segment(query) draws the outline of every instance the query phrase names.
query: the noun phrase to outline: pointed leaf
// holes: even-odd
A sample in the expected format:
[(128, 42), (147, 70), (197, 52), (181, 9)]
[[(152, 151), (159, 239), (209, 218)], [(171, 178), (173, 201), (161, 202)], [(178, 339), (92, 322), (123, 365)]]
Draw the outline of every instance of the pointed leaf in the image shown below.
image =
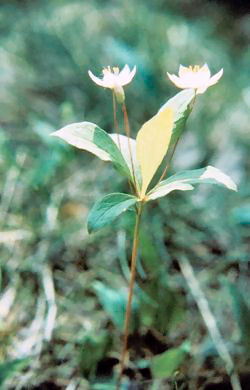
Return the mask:
[(51, 134), (53, 136), (59, 137), (68, 143), (80, 149), (85, 150), (92, 153), (101, 159), (105, 161), (112, 161), (118, 170), (124, 175), (130, 178), (131, 176), (129, 169), (120, 151), (108, 133), (107, 133), (96, 125), (92, 123), (88, 122), (82, 122), (80, 123), (74, 123), (64, 127), (61, 129)]
[(151, 367), (152, 373), (154, 378), (157, 378), (161, 379), (166, 378), (172, 376), (179, 367), (183, 362), (187, 355), (190, 350), (190, 342), (185, 342), (179, 347), (170, 349), (163, 353), (154, 357), (151, 362)]
[(176, 174), (161, 182), (160, 182), (158, 186), (151, 190), (148, 196), (148, 200), (158, 199), (156, 198), (162, 197), (174, 190), (191, 190), (195, 187), (191, 186), (194, 184), (216, 184), (227, 188), (232, 190), (237, 191), (237, 186), (230, 177), (218, 169), (211, 166), (208, 166), (205, 168), (195, 170), (183, 171)]
[[(135, 139), (131, 138), (129, 138), (126, 136), (121, 134), (111, 133), (113, 134), (109, 134), (109, 135), (112, 139), (120, 151), (130, 170), (132, 173), (132, 162), (135, 167), (136, 163), (136, 143)], [(130, 156), (129, 144), (130, 142), (131, 154)]]
[(98, 329), (98, 327), (94, 328), (91, 327), (90, 329), (85, 329), (82, 336), (79, 341), (80, 341), (79, 355), (79, 367), (86, 376), (94, 372), (98, 362), (102, 360), (106, 355), (110, 345), (110, 333), (105, 329)]
[(192, 110), (193, 100), (194, 102), (195, 93), (194, 89), (185, 89), (177, 94), (169, 100), (160, 108), (159, 112), (161, 112), (167, 108), (171, 108), (174, 113), (174, 125), (172, 134), (170, 142), (170, 146), (174, 145), (183, 132), (186, 121), (188, 117)]
[[(114, 141), (121, 152), (125, 161), (129, 168), (131, 173), (131, 176), (133, 176), (132, 164), (133, 163), (134, 172), (135, 174), (137, 183), (141, 186), (141, 175), (140, 168), (136, 159), (136, 140), (120, 134), (109, 134), (113, 141)], [(132, 162), (131, 161), (131, 157), (129, 147), (129, 143), (130, 141), (130, 145), (132, 157)]]
[(105, 197), (95, 203), (89, 214), (88, 219), (88, 229), (89, 233), (96, 231), (107, 225), (111, 224), (118, 216), (124, 212), (130, 207), (136, 204), (138, 200), (136, 197), (123, 193), (114, 193), (105, 196)]
[[(109, 316), (114, 324), (122, 331), (124, 327), (124, 323), (126, 308), (128, 297), (127, 291), (122, 289), (115, 289), (107, 287), (106, 285), (99, 281), (95, 281), (93, 284), (94, 289), (100, 302), (108, 316)], [(130, 328), (133, 329), (135, 328), (135, 322), (136, 316), (138, 309), (138, 302), (135, 295), (132, 302), (132, 313), (130, 324)]]
[(162, 161), (167, 151), (171, 136), (173, 127), (173, 111), (169, 108), (167, 108), (157, 114), (142, 126), (138, 133), (136, 141), (136, 152), (137, 160), (140, 164), (142, 179), (141, 197), (144, 197), (149, 184), (155, 173)]

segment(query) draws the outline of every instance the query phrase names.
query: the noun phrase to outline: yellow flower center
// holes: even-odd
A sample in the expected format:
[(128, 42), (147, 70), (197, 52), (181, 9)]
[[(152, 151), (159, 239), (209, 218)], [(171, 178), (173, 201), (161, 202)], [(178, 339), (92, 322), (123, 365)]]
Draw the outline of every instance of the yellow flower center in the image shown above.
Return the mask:
[(105, 67), (102, 72), (104, 76), (105, 75), (111, 73), (111, 69), (109, 65), (106, 69)]
[(103, 75), (110, 74), (114, 73), (114, 74), (118, 75), (119, 73), (119, 68), (117, 67), (113, 67), (112, 70), (110, 66), (107, 67), (102, 70)]
[(194, 65), (196, 66), (189, 66), (189, 70), (192, 72), (196, 72), (194, 73), (199, 72), (200, 68), (200, 66), (198, 65)]

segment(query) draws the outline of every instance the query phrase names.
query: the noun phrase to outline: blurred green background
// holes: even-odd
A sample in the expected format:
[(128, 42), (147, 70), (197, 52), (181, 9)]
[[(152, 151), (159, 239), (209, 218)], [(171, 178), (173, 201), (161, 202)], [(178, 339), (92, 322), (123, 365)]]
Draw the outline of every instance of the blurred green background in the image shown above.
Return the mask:
[[(213, 74), (224, 67), (224, 74), (220, 82), (198, 98), (171, 167), (172, 173), (182, 169), (195, 169), (211, 164), (229, 174), (240, 187), (237, 194), (212, 186), (202, 186), (192, 192), (173, 192), (168, 197), (148, 205), (141, 233), (138, 273), (129, 343), (131, 361), (126, 371), (129, 384), (124, 388), (205, 389), (215, 382), (230, 388), (223, 363), (218, 355), (179, 267), (179, 259), (183, 257), (189, 261), (215, 316), (219, 327), (241, 377), (243, 388), (249, 389), (250, 309), (249, 305), (250, 217), (250, 134), (249, 130), (250, 76), (250, 16), (245, 9), (236, 13), (226, 3), (196, 0), (190, 1), (136, 0), (118, 1), (92, 0), (1, 1), (0, 10), (0, 216), (0, 386), (4, 389), (110, 389), (122, 348), (123, 316), (128, 287), (133, 215), (128, 212), (111, 227), (89, 237), (86, 228), (87, 212), (96, 200), (108, 193), (127, 191), (127, 184), (119, 178), (111, 166), (50, 136), (51, 132), (69, 123), (86, 120), (96, 123), (105, 130), (113, 132), (112, 100), (110, 91), (98, 87), (88, 78), (88, 69), (98, 76), (105, 65), (137, 65), (137, 73), (133, 82), (126, 88), (127, 107), (134, 138), (142, 124), (152, 116), (166, 100), (177, 92), (166, 76), (166, 72), (177, 73), (179, 65), (200, 64), (207, 62)], [(165, 351), (171, 351), (164, 361), (167, 381), (151, 369), (149, 361)]]

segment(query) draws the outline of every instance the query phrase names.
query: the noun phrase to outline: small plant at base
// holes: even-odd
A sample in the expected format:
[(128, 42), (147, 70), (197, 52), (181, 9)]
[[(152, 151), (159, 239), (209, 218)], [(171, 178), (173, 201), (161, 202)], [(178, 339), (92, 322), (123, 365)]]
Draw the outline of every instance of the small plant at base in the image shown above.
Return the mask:
[[(168, 169), (179, 139), (183, 132), (186, 121), (192, 110), (194, 103), (197, 94), (204, 93), (207, 88), (217, 82), (222, 75), (223, 69), (211, 78), (208, 66), (206, 64), (201, 68), (196, 66), (188, 68), (180, 66), (179, 77), (168, 74), (169, 78), (180, 88), (184, 89), (165, 103), (155, 115), (142, 126), (137, 135), (136, 140), (130, 137), (130, 131), (123, 87), (131, 81), (135, 75), (136, 66), (131, 72), (127, 64), (120, 73), (118, 68), (106, 68), (103, 72), (103, 79), (98, 78), (89, 71), (89, 76), (98, 85), (112, 90), (113, 96), (114, 120), (115, 134), (109, 134), (93, 123), (87, 122), (73, 123), (51, 134), (80, 149), (88, 151), (105, 161), (111, 161), (119, 173), (127, 178), (130, 184), (131, 193), (112, 193), (105, 196), (94, 205), (88, 216), (88, 232), (92, 233), (113, 222), (119, 216), (130, 208), (134, 208), (136, 215), (136, 221), (134, 230), (129, 291), (124, 328), (124, 340), (120, 366), (120, 372), (118, 384), (121, 380), (125, 365), (131, 308), (135, 278), (140, 225), (143, 209), (147, 203), (164, 196), (175, 190), (185, 191), (194, 189), (194, 184), (216, 184), (227, 188), (236, 191), (236, 186), (232, 179), (215, 167), (209, 166), (200, 169), (183, 171), (162, 180)], [(124, 124), (126, 135), (120, 135), (116, 118), (116, 104), (121, 104), (124, 115)], [(160, 180), (154, 188), (149, 188), (152, 179), (167, 154), (167, 163)], [(236, 390), (241, 387), (232, 387)]]

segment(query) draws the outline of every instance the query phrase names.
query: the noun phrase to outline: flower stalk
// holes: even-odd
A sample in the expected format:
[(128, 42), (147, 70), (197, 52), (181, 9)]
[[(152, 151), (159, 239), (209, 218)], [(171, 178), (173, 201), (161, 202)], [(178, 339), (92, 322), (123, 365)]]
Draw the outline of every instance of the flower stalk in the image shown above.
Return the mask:
[(128, 146), (130, 161), (131, 163), (133, 180), (136, 193), (138, 195), (137, 183), (135, 173), (135, 169), (132, 154), (131, 144), (130, 139), (130, 129), (126, 105), (125, 100), (122, 105), (122, 109), (124, 116), (124, 126), (125, 130), (128, 140)]
[(120, 151), (121, 149), (120, 136), (120, 132), (117, 119), (117, 112), (116, 99), (114, 91), (112, 89), (112, 100), (113, 106), (114, 122), (114, 128), (117, 135), (118, 140), (118, 144)]

